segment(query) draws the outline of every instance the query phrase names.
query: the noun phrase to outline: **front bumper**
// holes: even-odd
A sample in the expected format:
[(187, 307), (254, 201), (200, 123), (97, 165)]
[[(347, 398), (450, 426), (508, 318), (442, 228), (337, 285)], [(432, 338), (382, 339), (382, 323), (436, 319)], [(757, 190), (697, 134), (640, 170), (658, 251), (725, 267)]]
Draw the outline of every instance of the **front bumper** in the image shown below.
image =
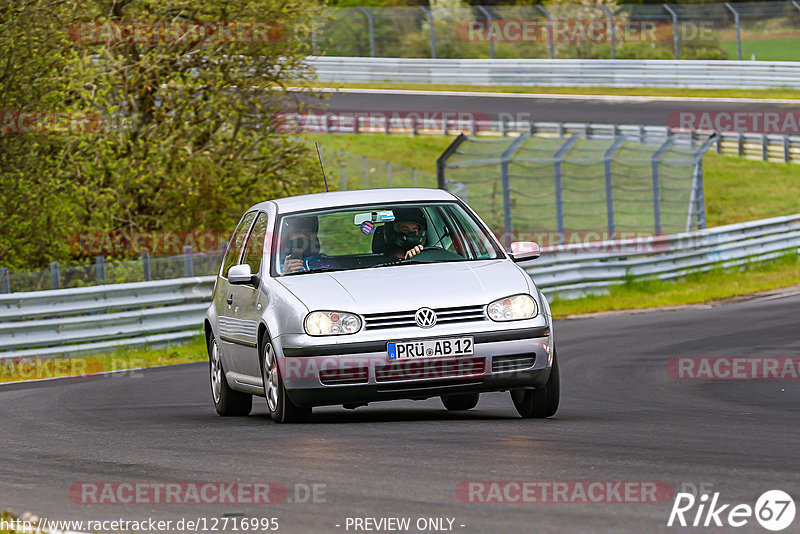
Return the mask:
[(389, 362), (387, 356), (387, 339), (308, 346), (291, 345), (291, 341), (300, 341), (299, 336), (282, 340), (281, 372), (288, 395), (294, 403), (303, 406), (314, 406), (352, 403), (356, 404), (383, 400), (406, 399), (422, 399), (442, 395), (543, 387), (549, 378), (552, 352), (550, 329), (546, 324), (512, 329), (470, 333), (464, 332), (392, 337), (392, 341), (434, 339), (471, 335), (475, 340), (473, 356), (415, 359)]

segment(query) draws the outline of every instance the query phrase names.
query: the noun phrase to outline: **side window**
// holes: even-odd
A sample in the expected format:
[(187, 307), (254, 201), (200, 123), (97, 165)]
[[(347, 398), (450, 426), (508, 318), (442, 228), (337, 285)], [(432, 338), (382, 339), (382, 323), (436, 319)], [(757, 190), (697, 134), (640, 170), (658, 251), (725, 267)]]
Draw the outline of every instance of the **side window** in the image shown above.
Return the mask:
[(435, 245), (451, 252), (456, 252), (452, 239), (450, 235), (445, 235), (445, 231), (450, 229), (452, 226), (448, 224), (447, 220), (442, 212), (442, 208), (425, 208), (428, 218), (432, 224), (429, 228), (428, 233), (428, 240), (430, 245)]
[(249, 265), (253, 274), (259, 272), (262, 260), (268, 220), (267, 214), (262, 212), (258, 216), (251, 232), (245, 250), (242, 263)]
[(248, 212), (243, 218), (231, 238), (226, 255), (223, 261), (222, 276), (227, 277), (229, 268), (236, 265), (241, 251), (251, 225), (258, 212)]
[(468, 216), (459, 209), (447, 208), (455, 223), (457, 238), (463, 241), (468, 249), (466, 256), (472, 259), (495, 257), (497, 256), (491, 252), (492, 248), (488, 242), (486, 236), (476, 228), (474, 222), (467, 218)]

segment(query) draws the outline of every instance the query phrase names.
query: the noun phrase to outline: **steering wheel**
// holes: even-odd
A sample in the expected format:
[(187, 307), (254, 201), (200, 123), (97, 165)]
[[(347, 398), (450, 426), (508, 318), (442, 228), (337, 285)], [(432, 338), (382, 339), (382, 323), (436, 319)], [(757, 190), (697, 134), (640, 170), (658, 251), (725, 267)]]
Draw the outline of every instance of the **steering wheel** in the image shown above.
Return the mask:
[[(426, 246), (421, 252), (407, 259), (410, 260), (427, 260), (433, 261), (443, 259), (460, 258), (462, 257), (439, 246)], [(407, 261), (404, 257), (401, 261)]]
[(326, 255), (322, 254), (318, 254), (316, 255), (307, 257), (303, 261), (303, 270), (315, 269), (322, 267), (335, 267), (335, 263), (333, 259)]

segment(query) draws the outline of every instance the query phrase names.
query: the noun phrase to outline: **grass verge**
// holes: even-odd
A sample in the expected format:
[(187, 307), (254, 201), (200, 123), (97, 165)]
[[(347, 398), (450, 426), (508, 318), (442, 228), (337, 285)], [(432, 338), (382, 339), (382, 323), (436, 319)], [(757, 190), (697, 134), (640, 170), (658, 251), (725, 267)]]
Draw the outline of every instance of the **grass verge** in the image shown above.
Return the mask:
[(576, 315), (598, 312), (651, 308), (706, 303), (800, 284), (800, 262), (797, 254), (791, 253), (774, 260), (766, 262), (752, 263), (725, 269), (720, 267), (704, 273), (699, 272), (689, 274), (674, 281), (663, 281), (656, 279), (629, 280), (624, 284), (611, 287), (608, 295), (600, 296), (589, 296), (577, 299), (567, 300), (560, 299), (556, 296), (552, 299), (551, 306), (554, 318), (563, 318)]
[[(408, 134), (301, 134), (310, 142), (318, 142), (326, 149), (338, 150), (342, 149), (357, 154), (388, 161), (398, 164), (416, 168), (422, 171), (436, 173), (435, 161), (448, 145), (452, 143), (454, 136), (415, 136)], [(328, 173), (335, 174), (335, 169), (331, 169)]]
[(0, 383), (27, 380), (61, 377), (80, 377), (101, 372), (203, 361), (207, 359), (207, 354), (204, 336), (200, 334), (187, 343), (153, 348), (154, 347), (120, 348), (110, 353), (78, 355), (66, 357), (37, 357), (11, 358), (0, 361)]
[[(800, 60), (800, 39), (797, 37), (778, 37), (766, 39), (749, 39), (745, 36), (742, 36), (742, 60), (750, 60), (753, 54), (758, 61), (796, 61)], [(720, 47), (726, 52), (728, 57), (732, 59), (737, 59), (737, 46), (735, 40), (720, 41)]]
[(450, 91), (540, 94), (551, 95), (599, 95), (659, 97), (739, 98), (764, 99), (800, 99), (800, 90), (789, 88), (757, 89), (701, 89), (679, 88), (631, 88), (609, 87), (533, 86), (507, 85), (431, 84), (391, 82), (369, 83), (324, 83), (320, 82), (309, 86), (320, 88), (335, 88), (388, 89), (434, 91)]

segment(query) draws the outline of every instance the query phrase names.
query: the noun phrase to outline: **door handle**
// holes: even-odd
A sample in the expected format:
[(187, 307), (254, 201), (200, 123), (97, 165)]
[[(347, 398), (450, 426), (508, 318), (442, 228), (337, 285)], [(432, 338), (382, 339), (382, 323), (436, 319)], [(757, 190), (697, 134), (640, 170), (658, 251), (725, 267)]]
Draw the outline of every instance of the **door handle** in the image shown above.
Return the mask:
[(230, 307), (232, 305), (233, 301), (233, 294), (231, 294), (227, 299), (227, 303)]

